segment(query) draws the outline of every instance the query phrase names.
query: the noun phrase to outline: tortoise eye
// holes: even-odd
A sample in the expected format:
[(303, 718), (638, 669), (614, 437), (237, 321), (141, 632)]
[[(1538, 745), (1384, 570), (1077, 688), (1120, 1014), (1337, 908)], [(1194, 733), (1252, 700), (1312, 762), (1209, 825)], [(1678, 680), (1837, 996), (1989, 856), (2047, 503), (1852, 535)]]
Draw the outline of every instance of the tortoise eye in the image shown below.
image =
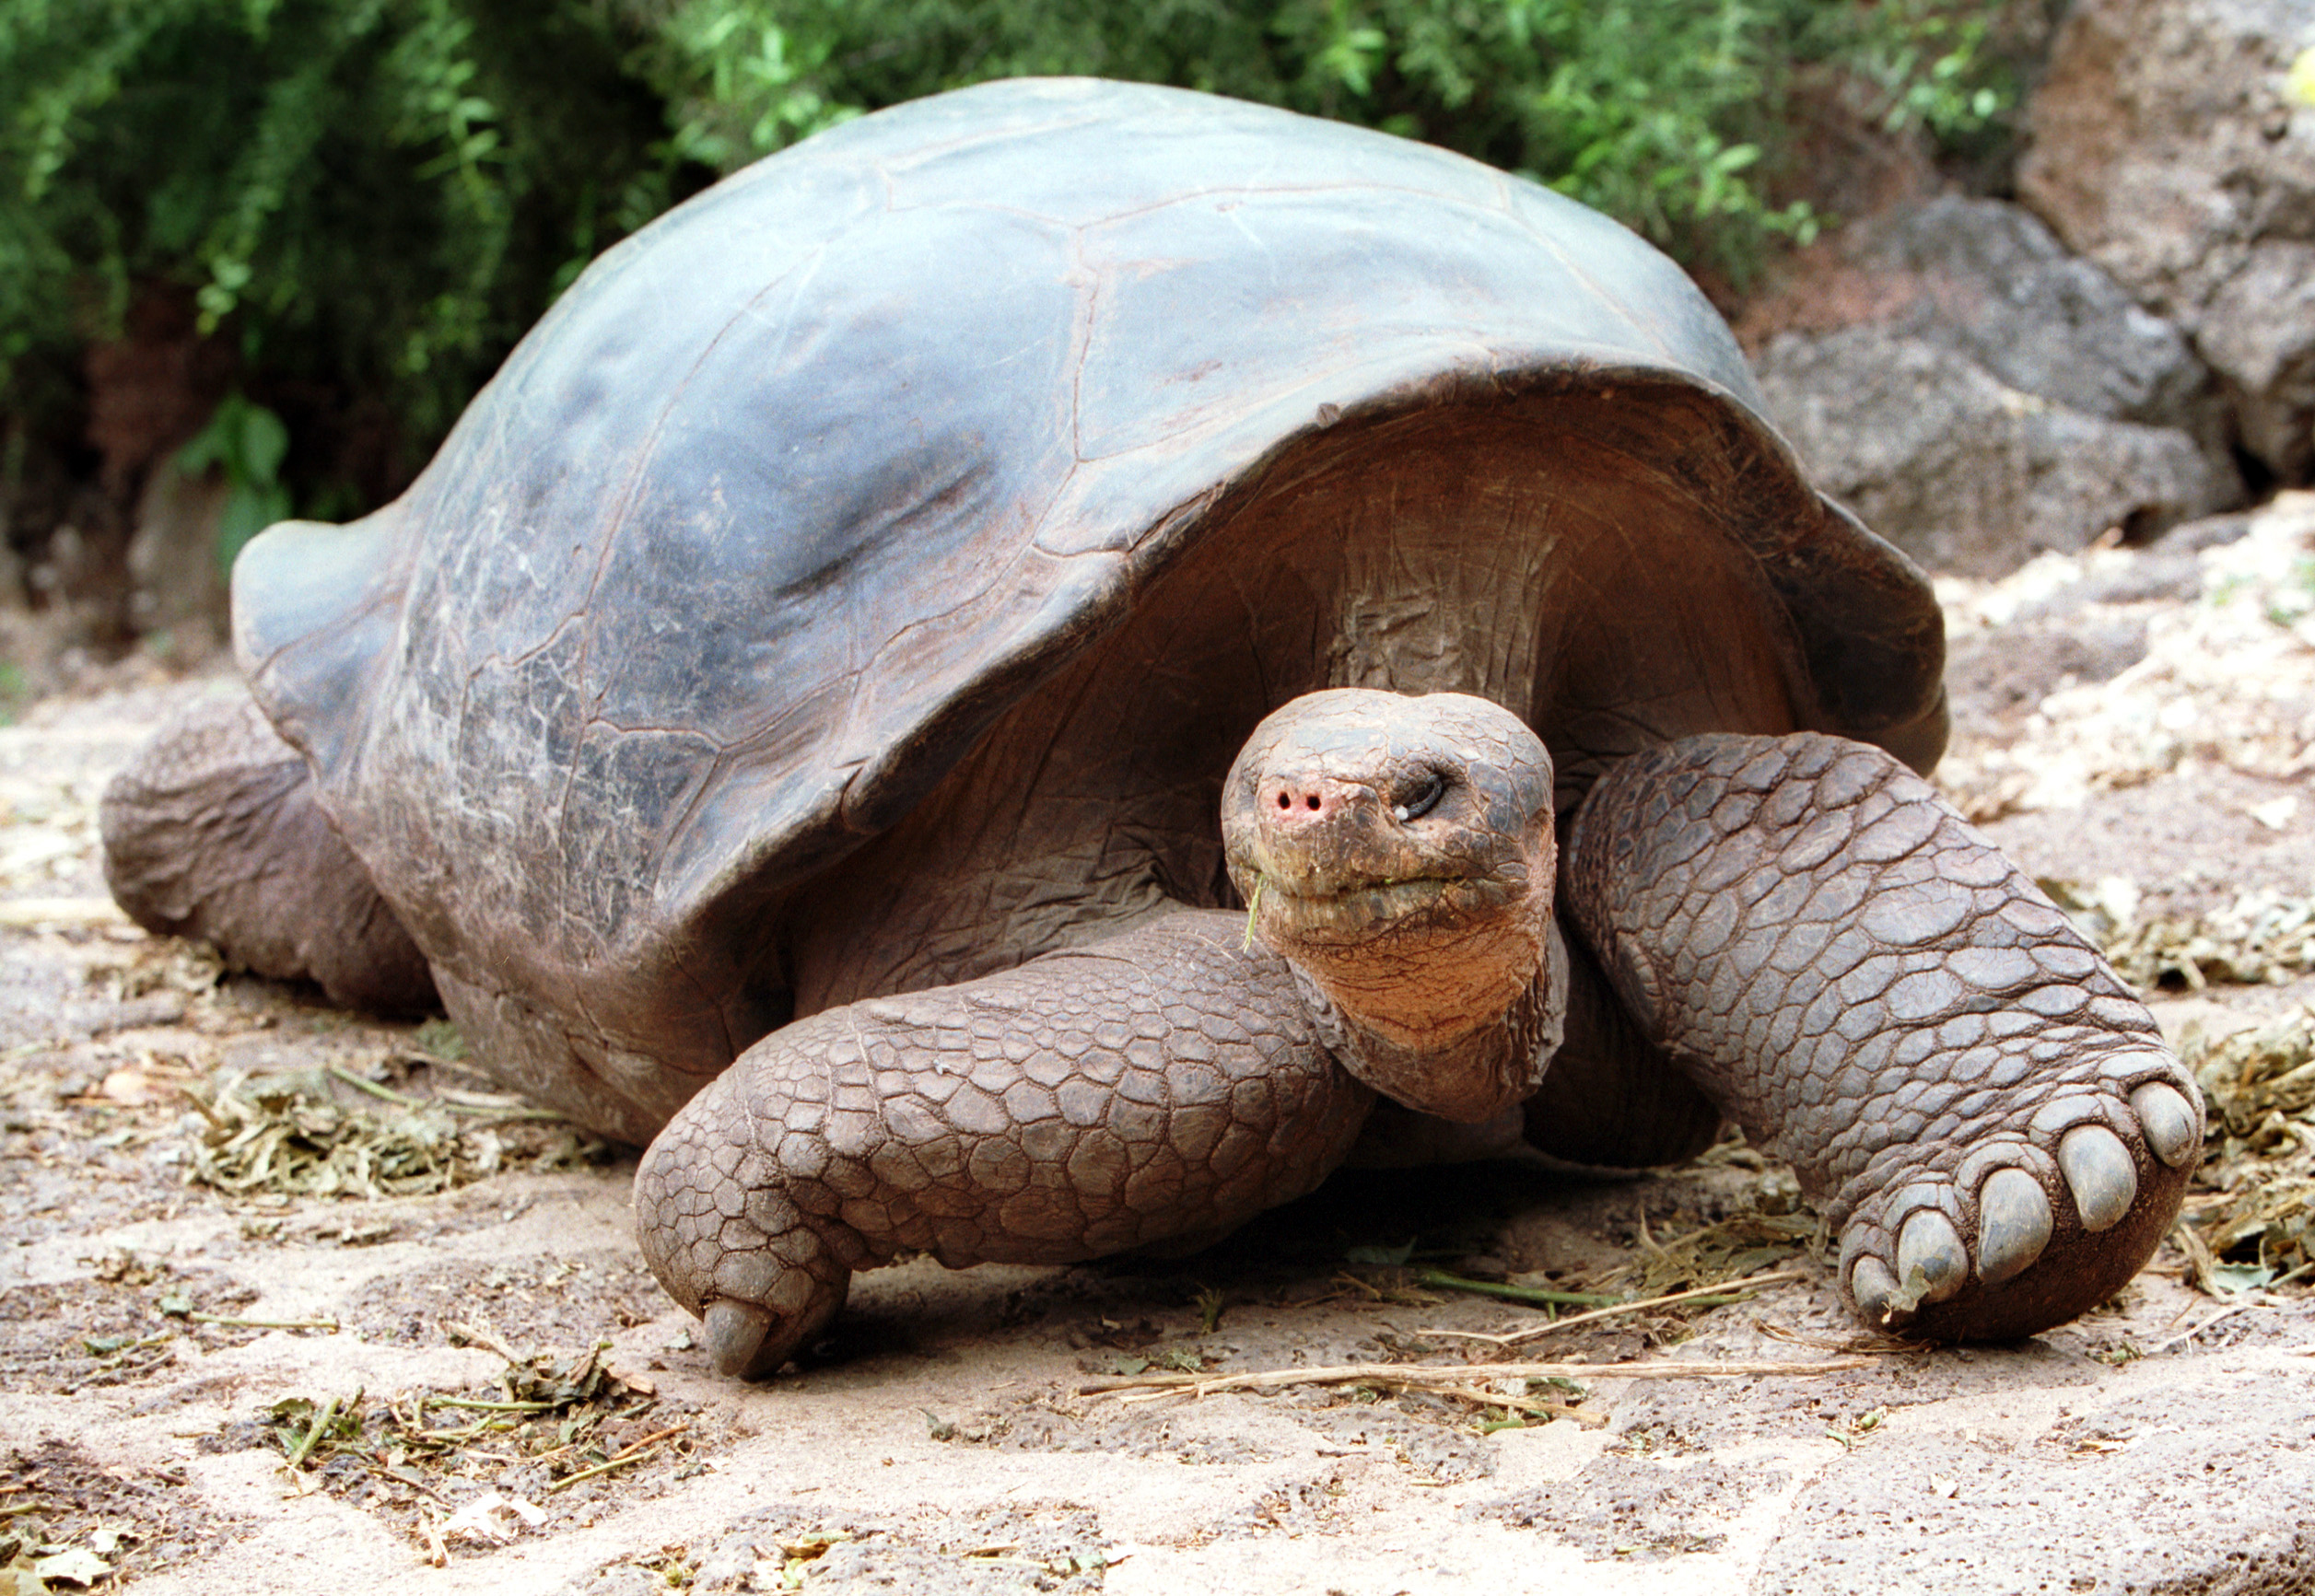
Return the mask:
[(1436, 771), (1424, 773), (1416, 787), (1403, 798), (1393, 809), (1394, 817), (1402, 822), (1423, 816), (1434, 809), (1444, 795), (1446, 785), (1444, 777)]

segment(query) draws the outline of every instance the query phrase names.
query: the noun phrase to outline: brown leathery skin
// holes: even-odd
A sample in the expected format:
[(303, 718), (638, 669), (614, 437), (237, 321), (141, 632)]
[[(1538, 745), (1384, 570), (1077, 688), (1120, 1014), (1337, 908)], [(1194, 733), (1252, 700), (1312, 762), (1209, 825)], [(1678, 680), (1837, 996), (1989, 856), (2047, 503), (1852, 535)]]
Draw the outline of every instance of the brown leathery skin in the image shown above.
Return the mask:
[(2144, 1264), (2175, 1216), (2202, 1141), (2200, 1091), (2165, 1047), (2147, 1010), (2041, 892), (1911, 773), (1880, 750), (1818, 734), (1693, 737), (1625, 761), (1596, 784), (1572, 825), (1561, 873), (1561, 900), (1636, 1020), (1760, 1144), (1790, 1159), (1841, 1241), (1841, 1288), (1869, 1324), (1935, 1339), (2003, 1339), (2034, 1333), (2108, 1299)]
[(762, 1346), (731, 1355), (730, 1372), (773, 1369), (835, 1312), (849, 1274), (907, 1250), (929, 1250), (946, 1264), (1070, 1262), (1192, 1235), (1209, 1240), (1313, 1187), (1348, 1154), (1374, 1099), (1321, 1048), (1282, 961), (1243, 946), (1242, 915), (1189, 910), (1088, 949), (1055, 953), (975, 982), (858, 1002), (800, 1020), (759, 1043), (676, 1115), (649, 1149), (637, 1174), (636, 1206), (642, 1249), (663, 1287), (689, 1310), (705, 1314), (719, 1300), (759, 1305), (771, 1314)]
[(213, 942), (234, 963), (270, 979), (315, 981), (333, 1003), (387, 1013), (413, 1013), (435, 1007), (437, 994), (426, 961), (312, 798), (310, 773), (303, 756), (278, 736), (251, 699), (239, 696), (199, 703), (142, 750), (136, 759), (109, 783), (99, 806), (107, 885), (124, 912), (148, 930)]
[(1550, 924), (1556, 868), (1552, 763), (1540, 740), (1514, 715), (1483, 699), (1456, 693), (1410, 695), (1369, 689), (1334, 689), (1297, 697), (1258, 724), (1223, 784), (1222, 828), (1229, 874), (1248, 904), (1251, 935), (1294, 965), (1327, 1043), (1353, 1074), (1402, 1104), (1459, 1123), (1481, 1123), (1507, 1111), (1534, 1090), (1561, 1036), (1566, 972)]
[(1567, 1009), (1562, 1044), (1550, 1057), (1539, 1088), (1520, 1105), (1526, 1145), (1562, 1162), (1609, 1170), (1635, 1170), (1679, 1163), (1701, 1155), (1716, 1141), (1724, 1123), (1721, 1112), (1683, 1069), (1646, 1038), (1618, 998), (1580, 936), (1569, 928), (1561, 938), (1567, 969)]

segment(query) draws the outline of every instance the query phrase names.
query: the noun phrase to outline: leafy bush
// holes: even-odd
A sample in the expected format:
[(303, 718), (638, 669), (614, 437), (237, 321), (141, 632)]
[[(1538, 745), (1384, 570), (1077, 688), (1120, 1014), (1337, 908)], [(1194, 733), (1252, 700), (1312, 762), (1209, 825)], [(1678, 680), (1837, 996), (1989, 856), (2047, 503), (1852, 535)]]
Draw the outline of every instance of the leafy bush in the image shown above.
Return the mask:
[[(1780, 237), (1806, 236), (1818, 223), (1806, 205), (1771, 199), (1786, 144), (1779, 111), (1796, 72), (1841, 71), (1878, 83), (1891, 117), (1967, 134), (2000, 109), (1974, 64), (1984, 5), (1932, 0), (1152, 0), (1129, 7), (1104, 0), (0, 0), (0, 411), (19, 415), (70, 390), (79, 347), (117, 334), (134, 295), (155, 283), (196, 295), (203, 332), (233, 341), (246, 392), (286, 383), (384, 400), (414, 460), (432, 444), (509, 345), (589, 258), (706, 181), (851, 115), (945, 88), (1012, 74), (1082, 73), (1179, 84), (1382, 127), (1527, 173), (1628, 221), (1692, 264), (1738, 275)], [(293, 447), (285, 472), (305, 508), (322, 489)]]
[(287, 432), (277, 414), (233, 392), (218, 404), (207, 425), (175, 455), (175, 467), (195, 476), (216, 469), (223, 474), (228, 489), (217, 528), (216, 558), (227, 570), (241, 547), (267, 526), (290, 515), (289, 495), (279, 480), (280, 469), (288, 447)]
[(1444, 146), (1538, 180), (1624, 220), (1689, 262), (1741, 277), (1774, 238), (1810, 235), (1818, 221), (1805, 204), (1771, 204), (1759, 179), (1784, 154), (1783, 100), (1795, 74), (1813, 67), (1849, 72), (1876, 85), (1891, 127), (1920, 123), (1947, 137), (1974, 133), (2006, 104), (1981, 58), (1987, 6), (1923, 0), (1153, 0), (1131, 9), (1090, 0), (678, 0), (629, 10), (650, 37), (635, 60), (672, 108), (675, 147), (686, 157), (725, 171), (851, 115), (918, 96), (1004, 76), (1075, 73), (1171, 83), (1355, 122)]
[(204, 332), (228, 333), (251, 368), (386, 397), (415, 440), (437, 437), (522, 330), (582, 262), (676, 196), (660, 101), (622, 66), (634, 41), (585, 0), (0, 0), (0, 402), (13, 411), (37, 401), (31, 385), (85, 342), (116, 336), (141, 285), (173, 284), (197, 294)]

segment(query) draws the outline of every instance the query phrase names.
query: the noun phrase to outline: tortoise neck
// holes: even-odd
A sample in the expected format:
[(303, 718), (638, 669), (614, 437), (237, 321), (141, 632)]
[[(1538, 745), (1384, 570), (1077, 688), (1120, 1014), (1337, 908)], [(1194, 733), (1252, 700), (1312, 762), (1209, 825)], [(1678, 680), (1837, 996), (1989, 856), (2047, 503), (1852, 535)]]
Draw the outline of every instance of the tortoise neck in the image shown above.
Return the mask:
[[(1484, 542), (1485, 557), (1477, 557), (1464, 503), (1445, 514), (1398, 516), (1386, 535), (1344, 539), (1339, 547), (1343, 565), (1333, 597), (1336, 614), (1323, 685), (1401, 691), (1457, 692), (1486, 699), (1527, 719), (1537, 687), (1549, 608), (1541, 600), (1557, 541), (1535, 505), (1521, 506), (1522, 536)], [(1506, 518), (1515, 513), (1508, 503), (1500, 508)]]
[(1406, 1107), (1458, 1123), (1473, 1124), (1499, 1114), (1532, 1095), (1562, 1039), (1570, 981), (1567, 951), (1555, 919), (1545, 912), (1537, 961), (1527, 980), (1512, 986), (1506, 999), (1490, 1007), (1465, 1009), (1450, 1021), (1434, 1006), (1430, 1024), (1410, 1027), (1407, 1014), (1360, 1003), (1350, 992), (1335, 989), (1300, 963), (1292, 964), (1298, 987), (1325, 1044), (1352, 1076)]

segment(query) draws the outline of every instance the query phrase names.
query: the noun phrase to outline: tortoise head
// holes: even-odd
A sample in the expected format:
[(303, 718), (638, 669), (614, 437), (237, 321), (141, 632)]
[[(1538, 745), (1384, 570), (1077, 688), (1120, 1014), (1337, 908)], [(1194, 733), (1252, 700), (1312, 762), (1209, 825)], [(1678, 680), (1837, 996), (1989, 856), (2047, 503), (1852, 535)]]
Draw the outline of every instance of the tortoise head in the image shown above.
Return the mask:
[(1351, 1071), (1409, 1106), (1463, 1121), (1488, 1117), (1533, 1088), (1534, 1046), (1499, 1045), (1556, 1031), (1561, 994), (1554, 973), (1552, 908), (1556, 869), (1552, 763), (1538, 737), (1514, 714), (1484, 700), (1454, 693), (1416, 696), (1363, 689), (1337, 689), (1297, 697), (1258, 724), (1225, 781), (1222, 813), (1229, 873), (1249, 907), (1249, 935), (1299, 969), (1353, 1034), (1352, 1046), (1338, 1050)]

